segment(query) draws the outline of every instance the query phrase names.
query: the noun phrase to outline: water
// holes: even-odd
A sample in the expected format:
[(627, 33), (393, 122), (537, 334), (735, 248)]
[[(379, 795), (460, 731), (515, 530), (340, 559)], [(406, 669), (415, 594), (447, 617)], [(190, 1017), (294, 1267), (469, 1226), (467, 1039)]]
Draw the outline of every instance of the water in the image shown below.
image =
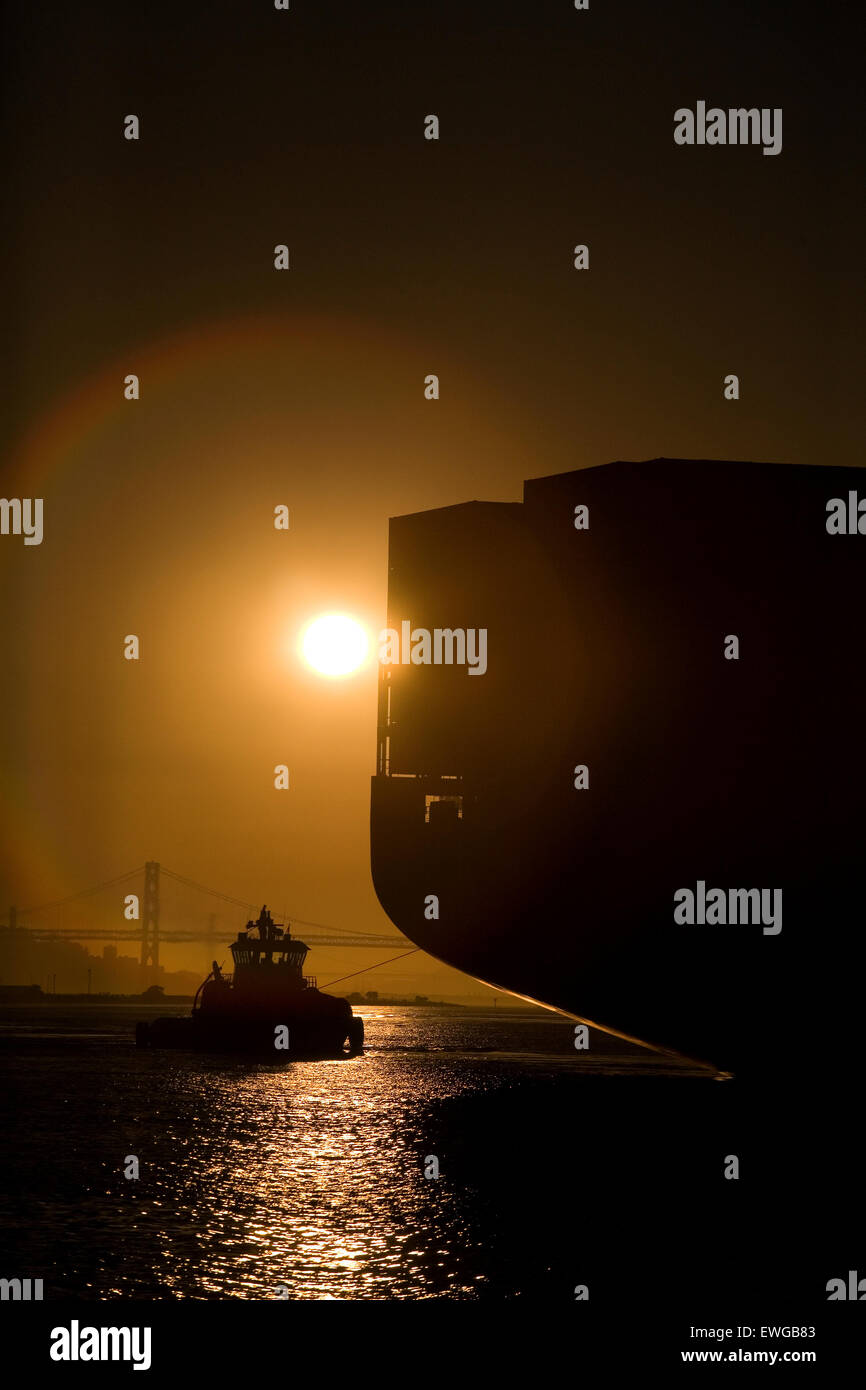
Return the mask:
[[(721, 1159), (734, 1143), (748, 1148), (743, 1111), (731, 1103), (731, 1085), (593, 1033), (591, 1054), (575, 1053), (572, 1023), (550, 1014), (400, 1007), (360, 1009), (366, 1028), (366, 1054), (342, 1060), (276, 1064), (134, 1049), (134, 1020), (171, 1011), (166, 1007), (63, 1005), (0, 1009), (0, 1054), (7, 1079), (0, 1109), (5, 1156), (0, 1213), (3, 1273), (44, 1278), (46, 1299), (429, 1299), (572, 1298), (575, 1282), (587, 1278), (612, 1292), (618, 1279), (632, 1288), (635, 1251), (664, 1248), (719, 1277), (719, 1247), (747, 1220), (721, 1177)], [(750, 1215), (773, 1227), (773, 1158), (764, 1152), (750, 1174), (764, 1163), (766, 1182)], [(790, 1242), (783, 1242), (778, 1264), (792, 1278)], [(139, 1158), (139, 1180), (123, 1177), (128, 1155)], [(424, 1176), (436, 1156), (440, 1178)]]

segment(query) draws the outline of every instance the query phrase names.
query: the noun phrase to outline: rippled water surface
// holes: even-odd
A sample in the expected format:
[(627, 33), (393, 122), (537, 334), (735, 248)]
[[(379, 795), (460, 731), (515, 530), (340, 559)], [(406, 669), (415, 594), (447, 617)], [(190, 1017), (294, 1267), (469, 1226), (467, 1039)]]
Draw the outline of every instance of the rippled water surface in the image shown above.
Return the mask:
[[(46, 1297), (373, 1299), (518, 1295), (571, 1258), (551, 1229), (545, 1174), (560, 1196), (569, 1189), (573, 1155), (581, 1149), (581, 1098), (621, 1076), (641, 1077), (644, 1087), (703, 1087), (706, 1083), (594, 1033), (591, 1055), (574, 1052), (572, 1023), (553, 1015), (400, 1007), (363, 1009), (367, 1046), (363, 1056), (343, 1060), (270, 1064), (133, 1048), (133, 1021), (155, 1011), (132, 1007), (58, 1004), (36, 1008), (8, 1007), (0, 1012), (0, 1047), (7, 1079), (2, 1100), (4, 1266), (45, 1280)], [(138, 1181), (123, 1177), (129, 1154), (141, 1163)], [(439, 1179), (424, 1176), (433, 1155), (440, 1165)]]

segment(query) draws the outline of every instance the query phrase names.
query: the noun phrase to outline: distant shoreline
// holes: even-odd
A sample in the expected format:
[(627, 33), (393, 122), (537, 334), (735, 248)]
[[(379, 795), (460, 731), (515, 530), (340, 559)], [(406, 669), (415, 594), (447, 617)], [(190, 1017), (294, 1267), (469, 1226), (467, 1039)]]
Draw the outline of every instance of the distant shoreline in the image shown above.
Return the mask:
[[(194, 995), (165, 995), (157, 999), (139, 994), (52, 993), (28, 994), (25, 988), (6, 995), (0, 986), (0, 1008), (5, 1006), (18, 1007), (50, 1006), (68, 1004), (106, 1005), (125, 1004), (151, 1008), (157, 1008), (167, 1005), (192, 1004)], [(375, 1009), (383, 1007), (410, 1007), (422, 1009), (483, 1010), (499, 1013), (533, 1011), (531, 1005), (494, 1005), (480, 1001), (476, 1004), (439, 1000), (408, 998), (384, 998), (372, 1001), (362, 997), (348, 996), (355, 1008)]]
[(0, 988), (0, 1005), (20, 1005), (24, 1006), (47, 1005), (58, 1003), (86, 1003), (90, 1004), (129, 1003), (152, 1006), (158, 1006), (169, 1003), (192, 1003), (194, 995), (164, 995), (157, 998), (140, 994), (77, 993), (73, 994), (53, 993), (30, 994), (23, 990), (19, 993), (7, 994)]

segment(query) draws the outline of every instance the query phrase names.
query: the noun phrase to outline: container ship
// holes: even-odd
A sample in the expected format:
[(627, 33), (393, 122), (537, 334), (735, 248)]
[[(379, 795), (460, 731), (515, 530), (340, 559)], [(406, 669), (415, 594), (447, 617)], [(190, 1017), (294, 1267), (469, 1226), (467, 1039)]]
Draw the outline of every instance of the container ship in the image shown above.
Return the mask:
[(472, 502), (391, 519), (389, 539), (388, 642), (380, 654), (377, 761), (371, 796), (371, 864), (377, 896), (392, 922), (420, 948), (477, 979), (634, 1041), (746, 1077), (775, 1067), (816, 1065), (827, 1046), (838, 1056), (859, 1051), (859, 938), (866, 867), (863, 849), (866, 544), (866, 473), (856, 468), (660, 458), (642, 462), (621, 461), (525, 482), (523, 502)]

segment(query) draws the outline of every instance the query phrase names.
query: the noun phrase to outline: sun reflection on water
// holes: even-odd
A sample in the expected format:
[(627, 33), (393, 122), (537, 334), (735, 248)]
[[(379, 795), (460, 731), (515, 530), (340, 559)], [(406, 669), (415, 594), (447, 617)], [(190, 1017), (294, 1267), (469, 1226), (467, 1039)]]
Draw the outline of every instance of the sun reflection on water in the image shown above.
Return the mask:
[[(466, 1238), (456, 1198), (445, 1185), (424, 1181), (421, 1150), (411, 1122), (413, 1082), (392, 1059), (386, 1069), (370, 1057), (331, 1063), (299, 1063), (278, 1070), (209, 1066), (173, 1070), (173, 1083), (186, 1093), (202, 1085), (208, 1104), (197, 1098), (202, 1127), (193, 1141), (176, 1129), (167, 1134), (170, 1153), (157, 1181), (174, 1200), (164, 1235), (164, 1279), (170, 1295), (306, 1299), (378, 1299), (466, 1294), (459, 1271)], [(189, 1233), (195, 1231), (197, 1290), (190, 1291)], [(161, 1218), (152, 1202), (150, 1220)]]
[[(573, 1120), (575, 1093), (550, 1092), (555, 1081), (593, 1068), (615, 1076), (636, 1060), (595, 1052), (590, 1064), (576, 1059), (571, 1023), (547, 1015), (523, 1020), (396, 1009), (367, 1018), (369, 1045), (363, 1057), (276, 1065), (133, 1048), (129, 1013), (119, 1009), (50, 1043), (24, 1036), (8, 1054), (10, 1085), (0, 1124), (25, 1110), (0, 1209), (9, 1236), (46, 1278), (46, 1296), (139, 1299), (375, 1300), (484, 1297), (494, 1285), (520, 1290), (528, 1277), (524, 1259), (513, 1262), (509, 1243), (545, 1233), (538, 1186), (525, 1176), (535, 1160), (540, 1184), (569, 1191), (571, 1150), (556, 1126)], [(141, 1159), (140, 1181), (124, 1181), (121, 1158), (134, 1152)], [(442, 1159), (441, 1178), (425, 1177), (426, 1156)], [(522, 1135), (534, 1148), (515, 1160), (513, 1141)], [(527, 1083), (538, 1098), (527, 1117)], [(660, 1060), (651, 1055), (639, 1067), (656, 1071)], [(558, 1154), (567, 1171), (551, 1171)]]

